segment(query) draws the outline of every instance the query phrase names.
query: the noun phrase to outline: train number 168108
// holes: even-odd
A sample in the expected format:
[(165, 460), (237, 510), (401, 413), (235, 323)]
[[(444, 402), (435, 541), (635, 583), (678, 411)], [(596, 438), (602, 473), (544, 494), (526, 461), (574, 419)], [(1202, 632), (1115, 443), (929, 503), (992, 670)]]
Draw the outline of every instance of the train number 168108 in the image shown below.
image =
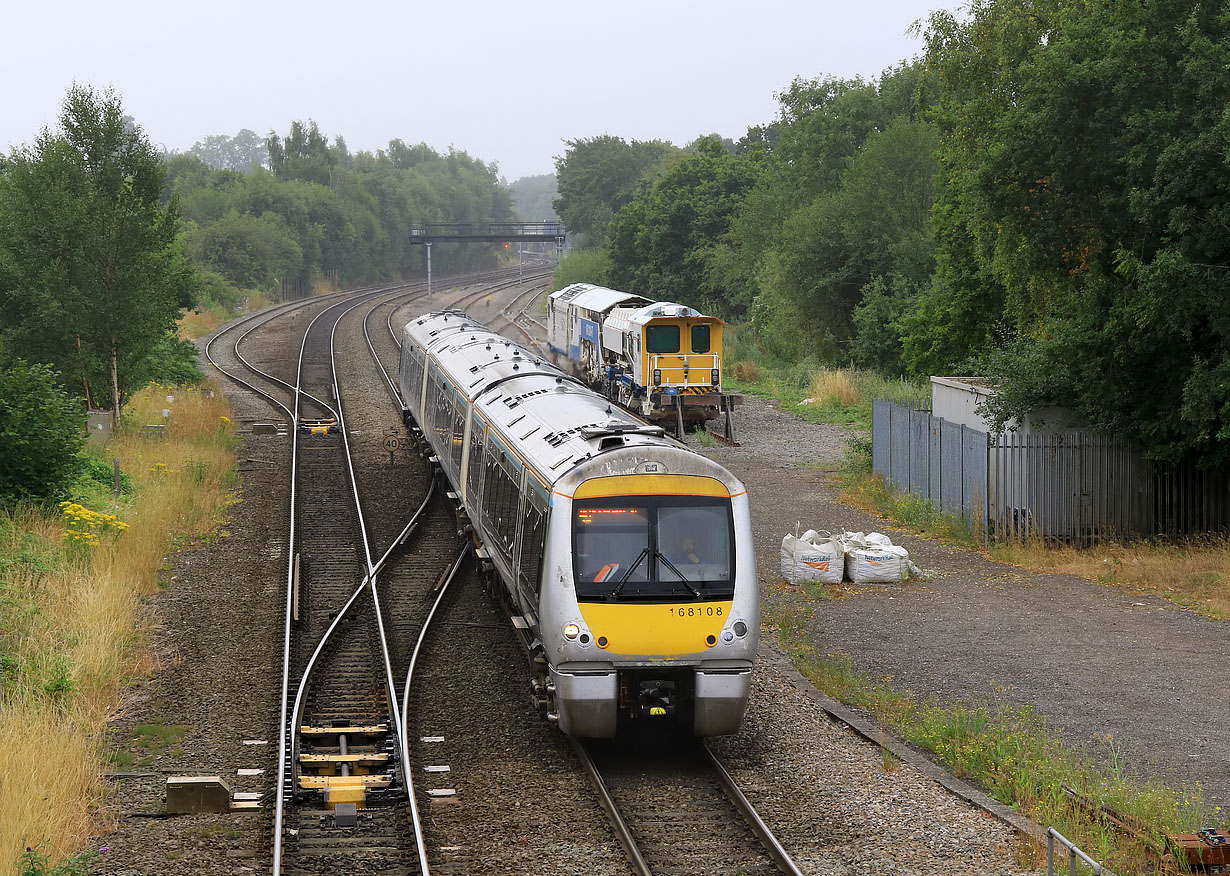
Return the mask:
[(695, 606), (683, 607), (669, 607), (669, 613), (681, 619), (687, 617), (722, 616), (723, 610), (721, 606)]

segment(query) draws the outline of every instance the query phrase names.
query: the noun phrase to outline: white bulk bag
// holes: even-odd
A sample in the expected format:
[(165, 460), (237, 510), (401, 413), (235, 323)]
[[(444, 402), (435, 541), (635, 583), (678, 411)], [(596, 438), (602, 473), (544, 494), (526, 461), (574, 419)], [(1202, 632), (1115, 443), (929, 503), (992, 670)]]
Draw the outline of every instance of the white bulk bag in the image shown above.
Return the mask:
[(815, 582), (834, 584), (842, 582), (844, 567), (844, 549), (839, 539), (826, 532), (819, 533), (814, 530), (809, 530), (800, 537), (788, 534), (783, 538), (781, 550), (781, 575), (792, 583)]
[(909, 578), (914, 567), (905, 548), (893, 545), (888, 537), (879, 533), (846, 532), (841, 538), (845, 551), (845, 573), (847, 578), (855, 584), (888, 583), (897, 583)]

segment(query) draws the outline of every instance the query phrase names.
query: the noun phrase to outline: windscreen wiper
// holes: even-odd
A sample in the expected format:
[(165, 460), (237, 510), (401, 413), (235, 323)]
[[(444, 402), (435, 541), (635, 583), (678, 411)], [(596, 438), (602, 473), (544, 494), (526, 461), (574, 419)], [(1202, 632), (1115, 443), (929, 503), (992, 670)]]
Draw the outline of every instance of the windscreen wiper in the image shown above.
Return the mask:
[(608, 596), (609, 600), (617, 598), (632, 574), (642, 561), (648, 557), (649, 553), (649, 549), (647, 545), (638, 555), (634, 562), (622, 576)]
[(655, 556), (673, 572), (677, 575), (680, 580), (688, 589), (694, 598), (699, 598), (702, 592), (688, 580), (663, 553), (659, 551), (655, 551)]

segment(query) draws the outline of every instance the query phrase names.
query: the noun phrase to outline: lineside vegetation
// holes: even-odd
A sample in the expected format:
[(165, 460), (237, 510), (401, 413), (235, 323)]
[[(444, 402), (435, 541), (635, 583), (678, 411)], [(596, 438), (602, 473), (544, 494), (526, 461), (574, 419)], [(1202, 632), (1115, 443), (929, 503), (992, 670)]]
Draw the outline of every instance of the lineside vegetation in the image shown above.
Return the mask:
[[(106, 815), (101, 773), (105, 770), (107, 722), (123, 707), (124, 692), (134, 678), (157, 668), (156, 658), (148, 651), (143, 601), (164, 587), (168, 555), (191, 540), (226, 535), (218, 528), (226, 508), (235, 500), (235, 432), (220, 392), (211, 397), (210, 386), (177, 387), (154, 384), (134, 394), (125, 408), (124, 424), (105, 448), (93, 452), (95, 464), (74, 484), (64, 504), (24, 504), (0, 513), (0, 813), (0, 874), (52, 872), (58, 861), (72, 861)], [(126, 486), (118, 497), (112, 491), (111, 458), (119, 458)], [(145, 432), (144, 423), (162, 423), (162, 409), (172, 410), (162, 437)]]
[[(1010, 687), (987, 691), (980, 701), (942, 702), (895, 688), (890, 679), (876, 678), (857, 670), (850, 656), (823, 653), (813, 645), (806, 625), (819, 600), (833, 597), (832, 590), (817, 586), (800, 588), (781, 582), (776, 588), (778, 606), (765, 617), (797, 667), (821, 691), (842, 702), (868, 711), (883, 725), (928, 752), (956, 776), (972, 780), (998, 800), (1017, 809), (1040, 824), (1054, 826), (1113, 871), (1120, 873), (1151, 873), (1159, 871), (1159, 860), (1148, 844), (1112, 827), (1107, 820), (1080, 803), (1066, 788), (1140, 822), (1155, 850), (1166, 848), (1165, 833), (1190, 832), (1222, 820), (1222, 812), (1204, 802), (1199, 787), (1174, 788), (1133, 777), (1124, 769), (1121, 744), (1111, 736), (1101, 738), (1099, 752), (1086, 754), (1063, 745), (1034, 708), (1012, 702)], [(1024, 842), (1017, 849), (1023, 868), (1045, 867), (1045, 851)], [(893, 768), (886, 756), (886, 769)]]

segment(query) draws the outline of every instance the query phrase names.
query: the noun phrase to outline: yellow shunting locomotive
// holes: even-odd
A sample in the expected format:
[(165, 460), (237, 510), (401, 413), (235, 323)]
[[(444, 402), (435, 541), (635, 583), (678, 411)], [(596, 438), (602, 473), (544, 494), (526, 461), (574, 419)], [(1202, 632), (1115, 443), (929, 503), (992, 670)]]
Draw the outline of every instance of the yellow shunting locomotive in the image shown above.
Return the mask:
[(734, 439), (732, 411), (738, 397), (722, 391), (722, 320), (681, 304), (653, 301), (639, 296), (590, 284), (573, 284), (550, 295), (548, 302), (548, 346), (555, 357), (603, 395), (654, 423), (670, 426), (681, 434), (685, 423), (699, 423), (725, 416), (726, 437)]

